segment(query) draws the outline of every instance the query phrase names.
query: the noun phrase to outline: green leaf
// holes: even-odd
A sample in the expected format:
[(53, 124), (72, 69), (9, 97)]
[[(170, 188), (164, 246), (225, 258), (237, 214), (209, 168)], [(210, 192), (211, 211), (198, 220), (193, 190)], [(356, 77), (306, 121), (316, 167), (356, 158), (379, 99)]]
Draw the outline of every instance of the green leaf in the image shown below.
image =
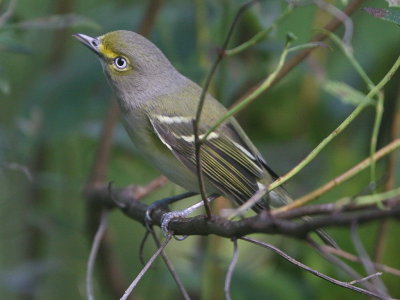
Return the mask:
[(345, 103), (354, 105), (358, 105), (363, 103), (366, 104), (371, 104), (374, 102), (370, 99), (366, 98), (366, 95), (355, 89), (346, 84), (346, 83), (334, 81), (326, 81), (323, 85), (323, 89), (327, 92), (337, 97), (343, 101)]
[(369, 14), (377, 18), (394, 23), (398, 25), (400, 25), (400, 8), (398, 7), (391, 7), (386, 9), (376, 8), (364, 8), (365, 11)]
[(47, 17), (34, 19), (17, 23), (11, 24), (7, 26), (4, 26), (4, 28), (10, 29), (16, 29), (14, 28), (23, 29), (59, 29), (75, 27), (86, 27), (90, 28), (94, 30), (98, 30), (101, 28), (99, 24), (88, 18), (75, 14), (64, 14), (62, 15), (54, 15)]

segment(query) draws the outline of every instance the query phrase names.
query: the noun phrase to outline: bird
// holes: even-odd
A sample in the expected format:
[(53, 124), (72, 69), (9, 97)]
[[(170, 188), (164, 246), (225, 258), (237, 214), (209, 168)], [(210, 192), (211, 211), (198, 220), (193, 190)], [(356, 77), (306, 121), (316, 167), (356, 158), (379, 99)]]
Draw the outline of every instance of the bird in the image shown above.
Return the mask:
[[(122, 121), (127, 132), (138, 151), (151, 165), (173, 182), (191, 192), (200, 193), (197, 175), (197, 163), (195, 149), (195, 135), (193, 127), (202, 91), (201, 87), (180, 73), (171, 63), (158, 47), (141, 35), (132, 31), (118, 30), (94, 38), (80, 33), (73, 36), (98, 56), (107, 79), (115, 93), (122, 115)], [(271, 169), (259, 151), (254, 145), (234, 117), (230, 117), (206, 137), (201, 146), (201, 168), (204, 178), (205, 189), (208, 194), (221, 195), (240, 205), (244, 203), (261, 190), (266, 190), (265, 195), (251, 207), (257, 214), (271, 206), (281, 206), (292, 200), (284, 188), (280, 186), (271, 191), (267, 191), (268, 185), (278, 178), (277, 174)], [(227, 114), (227, 109), (211, 95), (207, 92), (198, 127), (198, 138), (203, 139), (210, 128), (218, 121)]]

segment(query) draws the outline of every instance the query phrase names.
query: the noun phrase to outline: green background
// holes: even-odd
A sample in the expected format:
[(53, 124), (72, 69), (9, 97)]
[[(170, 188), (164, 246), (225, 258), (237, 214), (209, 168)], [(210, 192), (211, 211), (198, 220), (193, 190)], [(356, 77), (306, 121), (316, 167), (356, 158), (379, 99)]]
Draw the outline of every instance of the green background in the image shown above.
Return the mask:
[[(107, 0), (19, 0), (11, 19), (0, 28), (0, 299), (85, 299), (85, 272), (91, 241), (86, 229), (85, 201), (81, 195), (93, 161), (103, 120), (113, 98), (97, 59), (70, 36), (77, 32), (95, 36), (117, 29), (136, 30), (150, 1)], [(342, 102), (321, 90), (321, 79), (342, 81), (365, 93), (366, 87), (337, 48), (333, 46), (320, 49), (238, 116), (239, 121), (276, 173), (284, 174), (298, 163), (353, 110), (354, 106)], [(164, 2), (156, 19), (150, 38), (159, 46), (180, 72), (202, 85), (232, 20), (242, 1), (194, 1), (174, 0)], [(233, 278), (231, 292), (234, 299), (365, 299), (361, 295), (330, 284), (299, 269), (269, 251), (241, 241), (239, 260)], [(209, 91), (228, 106), (269, 74), (276, 65), (288, 32), (293, 32), (298, 38), (296, 45), (307, 42), (332, 17), (309, 5), (302, 5), (294, 10), (265, 40), (242, 54), (224, 60)], [(182, 242), (174, 241), (168, 246), (167, 252), (193, 299), (223, 299), (224, 276), (232, 253), (232, 242), (211, 235), (207, 237), (191, 237)], [(374, 118), (374, 109), (368, 108), (312, 162), (285, 186), (294, 197), (302, 195), (332, 179), (368, 156), (370, 139)], [(352, 17), (354, 28), (352, 44), (355, 56), (375, 83), (382, 78), (399, 54), (400, 34), (398, 26), (372, 17), (358, 9)], [(107, 177), (116, 186), (145, 184), (159, 175), (136, 154), (120, 123), (115, 132)], [(127, 280), (133, 279), (140, 270), (139, 245), (145, 231), (143, 226), (129, 219), (118, 211), (112, 211), (109, 222), (113, 248), (117, 258), (116, 267), (121, 268)], [(262, 1), (244, 15), (230, 45), (237, 45), (272, 23), (287, 5), (282, 1)], [(324, 260), (303, 242), (281, 236), (254, 236), (272, 243), (306, 264), (337, 279), (348, 280), (342, 272)], [(180, 295), (163, 262), (159, 261), (140, 282), (135, 293), (136, 299), (177, 299)], [(395, 104), (399, 96), (399, 77), (397, 74), (385, 88), (385, 111), (378, 141), (378, 148), (388, 143)], [(320, 202), (334, 201), (342, 197), (368, 193), (369, 172), (365, 171), (320, 198)], [(400, 226), (398, 222), (390, 221), (388, 227), (382, 262), (399, 269)], [(378, 222), (360, 227), (359, 232), (365, 248), (372, 255), (375, 245)], [(349, 229), (331, 229), (331, 233), (345, 250), (355, 252)], [(107, 285), (100, 280), (102, 269), (96, 270), (95, 284), (96, 299), (114, 299)], [(382, 277), (392, 297), (400, 298), (400, 278), (386, 273)], [(183, 191), (170, 183), (143, 201), (148, 202)], [(381, 189), (385, 178), (387, 161), (378, 163), (378, 185)], [(144, 257), (148, 259), (155, 249), (150, 240), (144, 248)], [(386, 7), (385, 1), (365, 1), (365, 6)], [(56, 23), (66, 19), (59, 14), (73, 14), (68, 24)], [(342, 9), (345, 1), (335, 1), (335, 5)], [(7, 6), (7, 1), (0, 2), (3, 12)], [(400, 169), (397, 163), (397, 187)], [(188, 201), (174, 207), (186, 207)], [(343, 29), (336, 32), (341, 37)]]

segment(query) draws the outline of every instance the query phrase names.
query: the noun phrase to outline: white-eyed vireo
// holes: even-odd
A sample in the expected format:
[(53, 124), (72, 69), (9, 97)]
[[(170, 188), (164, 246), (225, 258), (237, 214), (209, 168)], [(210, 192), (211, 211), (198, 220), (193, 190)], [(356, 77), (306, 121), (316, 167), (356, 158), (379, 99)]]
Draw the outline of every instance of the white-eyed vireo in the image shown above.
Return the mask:
[[(178, 72), (160, 50), (151, 42), (137, 33), (126, 31), (115, 31), (95, 38), (82, 34), (74, 35), (78, 40), (98, 55), (106, 75), (116, 94), (122, 113), (125, 127), (138, 150), (151, 164), (172, 181), (189, 191), (198, 192), (198, 180), (196, 174), (196, 166), (193, 124), (202, 90), (199, 86)], [(202, 165), (207, 193), (219, 193), (240, 204), (245, 202), (261, 188), (265, 189), (277, 176), (268, 166), (262, 156), (241, 128), (235, 118), (231, 117), (208, 136), (201, 148)], [(199, 124), (199, 138), (201, 139), (210, 127), (226, 114), (227, 109), (211, 96), (207, 94)], [(277, 187), (252, 207), (257, 211), (265, 207), (265, 200), (269, 200), (277, 205), (287, 203), (288, 197), (283, 188)]]

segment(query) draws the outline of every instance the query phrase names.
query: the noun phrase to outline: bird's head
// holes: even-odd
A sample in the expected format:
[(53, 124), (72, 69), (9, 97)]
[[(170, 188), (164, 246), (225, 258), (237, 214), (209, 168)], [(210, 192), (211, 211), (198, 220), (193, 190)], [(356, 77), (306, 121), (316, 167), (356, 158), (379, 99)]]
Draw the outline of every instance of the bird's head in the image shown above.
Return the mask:
[(120, 30), (104, 34), (104, 35), (95, 38), (82, 34), (75, 34), (74, 37), (100, 57), (104, 70), (112, 84), (117, 90), (127, 88), (127, 84), (131, 85), (135, 82), (141, 82), (144, 80), (150, 81), (155, 78), (156, 79), (166, 74), (170, 74), (174, 69), (168, 60), (160, 50), (151, 42), (139, 34), (129, 31)]

